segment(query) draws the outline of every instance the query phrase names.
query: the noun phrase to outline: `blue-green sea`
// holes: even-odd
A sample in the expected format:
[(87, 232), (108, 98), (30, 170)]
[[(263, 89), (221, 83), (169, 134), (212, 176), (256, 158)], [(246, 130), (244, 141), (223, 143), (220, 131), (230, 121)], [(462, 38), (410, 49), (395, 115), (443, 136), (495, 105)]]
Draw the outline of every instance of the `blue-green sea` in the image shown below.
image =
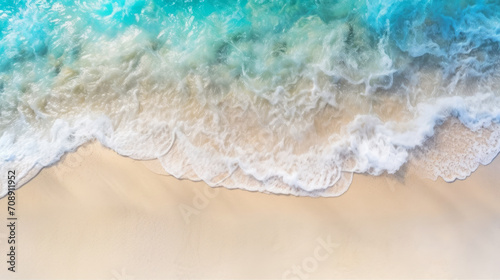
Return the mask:
[[(489, 164), (500, 150), (500, 0), (370, 0), (250, 1), (186, 0), (173, 1), (151, 0), (32, 0), (0, 0), (0, 175), (16, 169), (20, 186), (43, 168), (57, 163), (68, 153), (89, 142), (96, 141), (122, 155), (142, 160), (158, 159), (167, 173), (176, 177), (204, 181), (209, 185), (274, 193), (312, 196), (337, 196), (346, 191), (355, 172), (373, 175), (402, 174), (410, 170), (432, 179), (441, 177), (447, 181), (465, 178), (481, 164)], [(1, 196), (7, 193), (7, 176), (2, 175)]]

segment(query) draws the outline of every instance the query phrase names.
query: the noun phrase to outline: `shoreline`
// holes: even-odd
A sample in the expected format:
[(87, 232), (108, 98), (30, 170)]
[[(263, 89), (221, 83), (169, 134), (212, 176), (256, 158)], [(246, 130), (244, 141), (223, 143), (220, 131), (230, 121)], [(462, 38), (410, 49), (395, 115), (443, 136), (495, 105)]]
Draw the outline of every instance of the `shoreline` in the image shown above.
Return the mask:
[[(294, 279), (319, 278), (385, 278), (389, 277), (432, 278), (495, 278), (500, 276), (495, 260), (500, 259), (500, 190), (497, 186), (500, 157), (487, 166), (481, 166), (466, 179), (449, 183), (419, 178), (410, 173), (403, 178), (355, 174), (349, 190), (339, 197), (323, 198), (301, 197), (208, 187), (204, 182), (193, 182), (155, 173), (154, 164), (121, 156), (94, 142), (82, 150), (66, 155), (61, 162), (44, 169), (34, 178), (17, 190), (19, 224), (18, 271), (13, 275), (0, 268), (0, 277), (52, 279), (138, 279), (239, 278), (243, 275), (249, 278)], [(4, 228), (0, 233), (0, 246), (4, 246)], [(6, 198), (0, 200), (0, 209), (6, 209)], [(6, 211), (0, 211), (0, 218), (5, 219)]]

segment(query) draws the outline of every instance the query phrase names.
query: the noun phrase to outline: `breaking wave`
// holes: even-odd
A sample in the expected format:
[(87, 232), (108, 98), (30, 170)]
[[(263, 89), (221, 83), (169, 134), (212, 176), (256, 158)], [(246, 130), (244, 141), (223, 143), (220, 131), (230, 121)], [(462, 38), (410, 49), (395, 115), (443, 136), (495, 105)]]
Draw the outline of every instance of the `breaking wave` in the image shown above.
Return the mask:
[[(165, 171), (176, 177), (205, 181), (208, 185), (275, 193), (311, 196), (337, 196), (346, 191), (354, 173), (393, 174), (409, 163), (415, 165), (422, 175), (451, 181), (465, 178), (481, 164), (489, 164), (500, 150), (500, 3), (496, 1), (439, 0), (303, 1), (207, 1), (117, 0), (81, 1), (81, 0), (0, 1), (0, 173), (15, 169), (22, 179), (19, 185), (33, 177), (40, 169), (55, 163), (66, 153), (94, 139), (122, 155), (142, 160), (159, 159)], [(7, 180), (2, 178), (1, 196), (7, 194)]]

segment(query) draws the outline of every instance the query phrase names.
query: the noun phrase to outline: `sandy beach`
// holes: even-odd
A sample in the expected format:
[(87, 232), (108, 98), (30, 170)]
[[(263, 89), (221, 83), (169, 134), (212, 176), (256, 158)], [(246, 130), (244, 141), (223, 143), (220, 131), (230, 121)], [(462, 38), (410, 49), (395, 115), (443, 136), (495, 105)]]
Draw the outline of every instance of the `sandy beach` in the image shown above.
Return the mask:
[[(404, 278), (500, 278), (500, 191), (498, 187), (500, 162), (498, 158), (490, 165), (481, 167), (466, 180), (449, 183), (439, 180), (435, 182), (409, 174), (404, 178), (355, 175), (351, 188), (338, 198), (316, 198), (272, 195), (220, 188), (212, 189), (203, 183), (177, 179), (160, 173), (154, 162), (133, 161), (95, 143), (66, 156), (62, 162), (41, 171), (39, 175), (17, 191), (18, 241), (16, 273), (9, 272), (4, 260), (0, 273), (0, 279), (208, 279), (264, 279)], [(6, 250), (7, 231), (4, 225), (0, 231), (2, 253)], [(7, 199), (0, 200), (0, 218), (6, 222)]]
[(500, 11), (500, 1), (395, 1), (243, 0), (239, 1), (81, 0), (0, 1), (0, 221), (0, 279), (103, 279), (107, 280), (180, 279), (500, 279)]

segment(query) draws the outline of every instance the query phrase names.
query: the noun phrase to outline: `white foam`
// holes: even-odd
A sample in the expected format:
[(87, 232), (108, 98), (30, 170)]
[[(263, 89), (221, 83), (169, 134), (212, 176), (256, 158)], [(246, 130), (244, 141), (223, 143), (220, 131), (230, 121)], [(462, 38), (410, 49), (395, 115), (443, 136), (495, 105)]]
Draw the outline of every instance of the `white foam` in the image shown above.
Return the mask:
[[(142, 160), (159, 159), (165, 171), (177, 177), (205, 181), (208, 185), (284, 194), (315, 196), (337, 196), (346, 191), (354, 173), (379, 174), (396, 172), (410, 160), (425, 158), (420, 164), (426, 166), (425, 172), (433, 178), (440, 176), (449, 181), (467, 176), (481, 164), (489, 163), (499, 151), (497, 125), (500, 121), (500, 98), (495, 88), (495, 76), (482, 77), (474, 83), (464, 86), (466, 79), (459, 75), (460, 83), (446, 78), (442, 68), (421, 69), (406, 60), (392, 61), (386, 37), (377, 42), (377, 48), (371, 48), (366, 34), (361, 31), (352, 36), (361, 45), (351, 54), (346, 39), (352, 30), (337, 23), (326, 24), (317, 17), (311, 16), (294, 25), (289, 32), (274, 39), (286, 42), (288, 47), (278, 55), (272, 55), (276, 41), (270, 40), (240, 42), (227, 56), (225, 64), (215, 62), (215, 54), (194, 46), (183, 50), (167, 44), (153, 51), (147, 36), (139, 29), (132, 27), (116, 38), (100, 38), (82, 45), (78, 59), (74, 64), (64, 65), (51, 83), (32, 81), (32, 64), (20, 65), (26, 68), (15, 75), (15, 83), (7, 84), (5, 90), (14, 100), (5, 107), (10, 120), (1, 122), (0, 148), (1, 172), (11, 169), (17, 169), (24, 182), (41, 168), (54, 164), (65, 154), (89, 141), (96, 140), (123, 155)], [(454, 129), (446, 130), (455, 136), (432, 148), (429, 144), (439, 126), (450, 118), (456, 118), (468, 131), (455, 135)], [(448, 148), (447, 142), (456, 143), (461, 141), (468, 143), (464, 149)], [(196, 40), (216, 41), (215, 35), (208, 32)], [(7, 194), (6, 180), (2, 177), (1, 195)], [(255, 52), (262, 54), (249, 62), (247, 56)], [(395, 108), (393, 112), (384, 112), (387, 104)], [(308, 34), (309, 38), (301, 38), (297, 34)], [(418, 148), (425, 152), (416, 156)]]

